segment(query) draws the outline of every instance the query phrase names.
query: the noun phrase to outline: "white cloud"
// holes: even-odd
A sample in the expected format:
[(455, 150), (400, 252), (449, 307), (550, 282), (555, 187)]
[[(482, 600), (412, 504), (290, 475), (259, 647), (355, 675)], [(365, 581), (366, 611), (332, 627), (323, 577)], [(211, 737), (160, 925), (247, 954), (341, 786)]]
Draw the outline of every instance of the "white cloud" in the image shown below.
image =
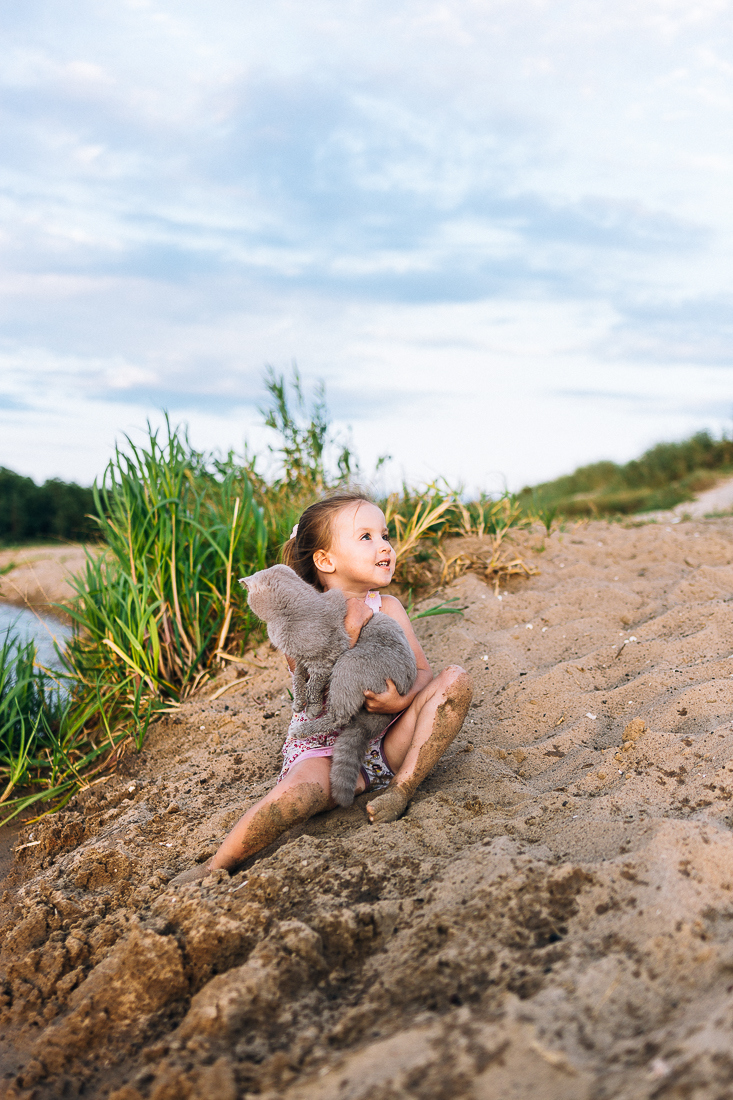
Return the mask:
[(731, 3), (651, 0), (529, 2), (352, 0), (346, 5), (285, 0), (245, 8), (236, 0), (153, 0), (103, 6), (80, 0), (72, 22), (60, 0), (31, 0), (5, 15), (6, 44), (0, 64), (7, 138), (0, 163), (1, 287), (0, 464), (90, 478), (101, 468), (114, 436), (165, 403), (184, 411), (204, 440), (238, 445), (241, 422), (254, 425), (263, 363), (286, 366), (295, 356), (311, 378), (324, 376), (360, 447), (396, 454), (396, 465), (418, 476), (441, 471), (476, 484), (504, 473), (513, 486), (604, 455), (621, 458), (664, 436), (720, 424), (728, 415), (732, 234), (730, 118), (733, 105)]

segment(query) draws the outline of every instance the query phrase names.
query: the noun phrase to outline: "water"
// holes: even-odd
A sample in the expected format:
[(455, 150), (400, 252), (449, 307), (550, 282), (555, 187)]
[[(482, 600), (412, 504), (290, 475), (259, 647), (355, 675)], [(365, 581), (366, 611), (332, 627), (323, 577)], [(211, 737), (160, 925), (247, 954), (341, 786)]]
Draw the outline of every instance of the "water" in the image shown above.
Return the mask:
[(72, 633), (71, 627), (48, 615), (41, 615), (29, 610), (0, 602), (0, 645), (9, 633), (18, 637), (22, 644), (34, 639), (37, 650), (37, 661), (46, 667), (57, 669), (61, 667), (54, 646), (54, 637), (63, 648)]

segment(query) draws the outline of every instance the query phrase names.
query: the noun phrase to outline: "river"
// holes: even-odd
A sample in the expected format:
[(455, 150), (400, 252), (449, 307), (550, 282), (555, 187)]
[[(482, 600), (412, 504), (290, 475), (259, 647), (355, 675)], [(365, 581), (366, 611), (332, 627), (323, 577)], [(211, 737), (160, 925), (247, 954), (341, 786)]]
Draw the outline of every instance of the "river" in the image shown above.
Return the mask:
[(32, 639), (36, 642), (38, 662), (48, 668), (61, 668), (54, 644), (54, 639), (63, 647), (72, 634), (72, 628), (49, 615), (37, 613), (31, 610), (0, 602), (0, 646), (9, 634), (17, 636), (20, 642), (24, 643)]

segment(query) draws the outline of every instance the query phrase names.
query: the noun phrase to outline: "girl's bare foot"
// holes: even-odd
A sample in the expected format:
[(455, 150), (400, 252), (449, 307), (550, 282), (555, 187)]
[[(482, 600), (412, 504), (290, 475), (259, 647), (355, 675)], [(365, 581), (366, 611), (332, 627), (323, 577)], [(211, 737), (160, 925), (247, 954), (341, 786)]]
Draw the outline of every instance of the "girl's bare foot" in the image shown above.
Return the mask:
[(206, 877), (211, 871), (212, 857), (202, 864), (198, 864), (182, 872), (170, 881), (169, 886), (177, 887), (189, 883), (199, 881)]
[(408, 795), (398, 786), (390, 786), (366, 804), (366, 811), (370, 824), (378, 824), (391, 822), (397, 820), (406, 810), (410, 800)]
[(450, 666), (433, 683), (440, 693), (433, 696), (434, 701), (424, 707), (420, 714), (410, 746), (401, 765), (385, 791), (369, 801), (366, 808), (369, 822), (375, 824), (395, 821), (404, 813), (418, 787), (438, 762), (461, 728), (472, 697), (472, 683), (467, 673), (458, 666)]

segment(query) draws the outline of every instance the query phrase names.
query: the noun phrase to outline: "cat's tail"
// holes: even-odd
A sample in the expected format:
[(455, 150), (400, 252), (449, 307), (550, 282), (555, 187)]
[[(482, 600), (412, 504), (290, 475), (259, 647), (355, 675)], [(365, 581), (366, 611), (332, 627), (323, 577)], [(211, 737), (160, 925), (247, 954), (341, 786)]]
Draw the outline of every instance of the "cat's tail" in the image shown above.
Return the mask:
[(345, 807), (350, 806), (354, 800), (357, 781), (368, 741), (368, 734), (356, 723), (352, 723), (340, 733), (334, 745), (330, 777), (331, 795), (338, 804)]
[(340, 733), (334, 744), (330, 777), (331, 795), (340, 806), (349, 806), (354, 802), (356, 784), (369, 742), (383, 731), (389, 723), (392, 716), (369, 714), (363, 709)]

